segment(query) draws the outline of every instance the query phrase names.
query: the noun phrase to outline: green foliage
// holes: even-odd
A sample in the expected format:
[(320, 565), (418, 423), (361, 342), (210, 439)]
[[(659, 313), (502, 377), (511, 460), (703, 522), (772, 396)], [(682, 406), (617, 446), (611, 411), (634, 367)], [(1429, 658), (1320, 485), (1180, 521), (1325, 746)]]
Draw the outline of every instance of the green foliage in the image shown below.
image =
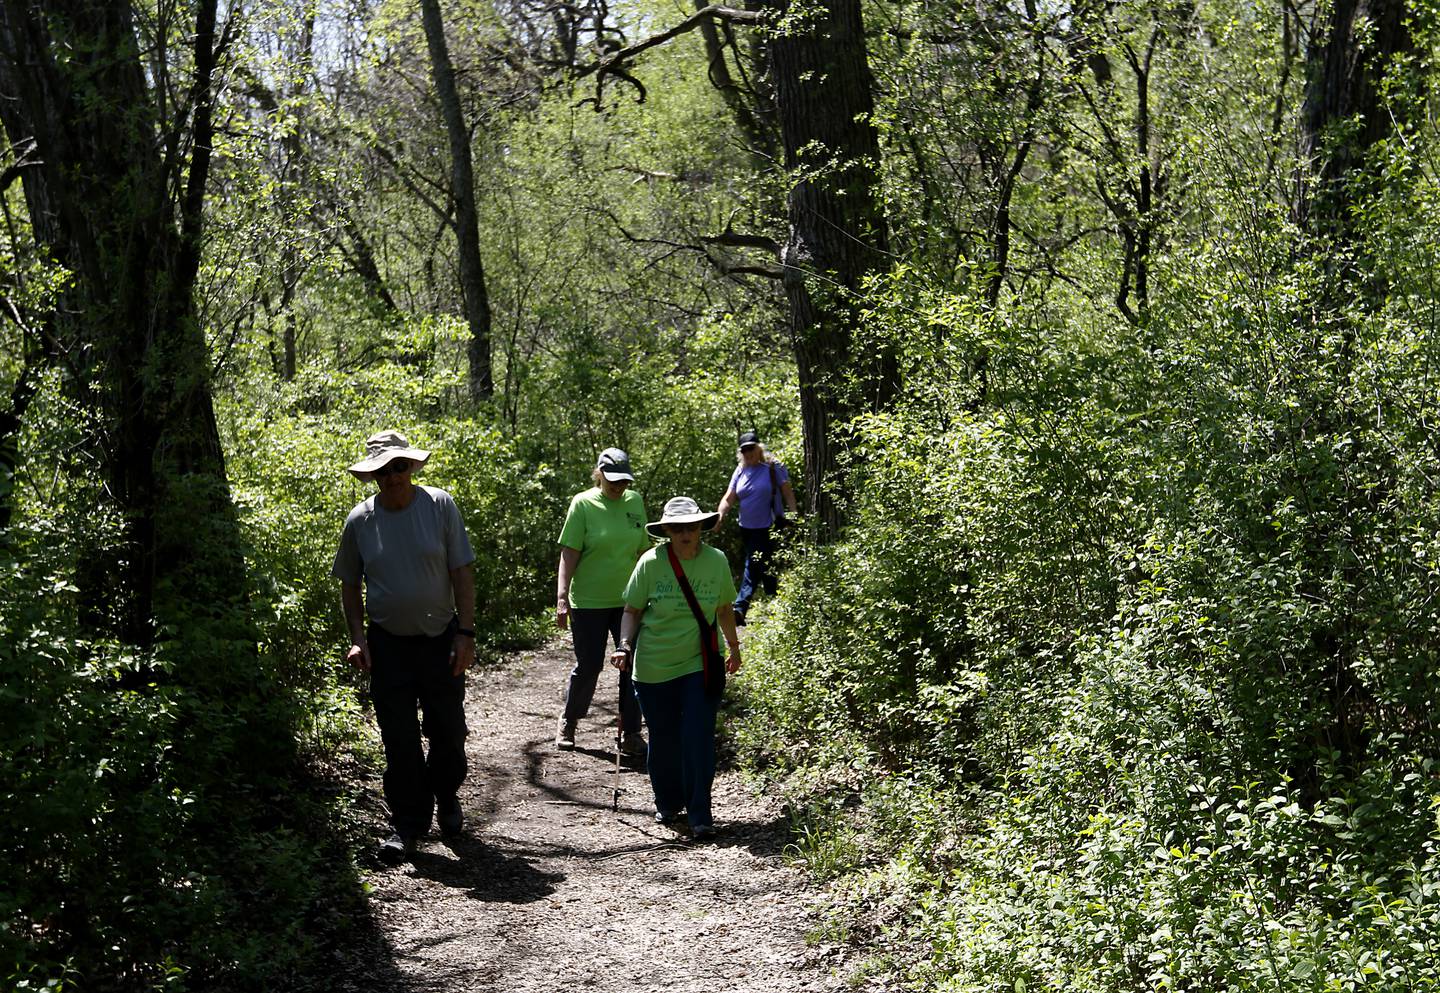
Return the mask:
[[(6, 988), (165, 989), (239, 989), (270, 985), (296, 973), (314, 947), (311, 927), (322, 911), (342, 905), (359, 890), (326, 827), (341, 820), (319, 795), (296, 787), (294, 745), (309, 698), (276, 678), (289, 657), (256, 652), (253, 643), (233, 639), (246, 620), (228, 609), (189, 619), (147, 651), (86, 633), (77, 576), (95, 550), (123, 541), (121, 524), (95, 478), (62, 442), (83, 425), (54, 377), (31, 411), (22, 445), (21, 503), (0, 555), (0, 779), (0, 801), (7, 812), (7, 842), (0, 855), (0, 975)], [(294, 649), (272, 638), (275, 652)]]
[[(1053, 293), (986, 308), (983, 280), (933, 288), (908, 267), (876, 291), (865, 334), (893, 340), (908, 361), (906, 398), (892, 411), (853, 427), (862, 444), (852, 466), (855, 524), (847, 540), (795, 567), (753, 637), (740, 751), (803, 806), (798, 850), (883, 923), (885, 945), (912, 951), (890, 963), (916, 990), (1426, 988), (1435, 984), (1437, 849), (1434, 704), (1440, 689), (1436, 602), (1435, 325), (1430, 311), (1432, 184), (1397, 141), (1374, 151), (1388, 179), (1356, 209), (1362, 223), (1352, 243), (1314, 245), (1223, 150), (1199, 142), (1183, 151), (1215, 231), (1245, 235), (1172, 244), (1155, 261), (1152, 306), (1143, 321), (1059, 319), (1088, 305)], [(1377, 303), (1368, 283), (1383, 271), (1387, 295)], [(1106, 270), (1079, 268), (1077, 279), (1100, 281)], [(855, 802), (834, 804), (836, 786)]]
[[(868, 5), (892, 269), (854, 302), (817, 287), (813, 299), (860, 316), (844, 335), (857, 356), (897, 355), (905, 388), (891, 409), (837, 429), (853, 500), (846, 540), (825, 549), (794, 541), (781, 595), (755, 612), (732, 737), (740, 754), (790, 795), (794, 859), (846, 896), (823, 937), (876, 939), (892, 952), (870, 964), (924, 990), (1421, 989), (1437, 984), (1439, 525), (1435, 132), (1415, 110), (1434, 101), (1430, 11), (1414, 11), (1421, 43), (1383, 81), (1397, 123), (1332, 195), (1347, 201), (1331, 238), (1306, 229), (1301, 101), (1327, 9), (1217, 2), (1083, 5)], [(97, 635), (133, 605), (131, 589), (95, 591), (89, 565), (126, 533), (95, 467), (105, 433), (74, 354), (45, 354), (44, 315), (69, 284), (35, 240), (18, 185), (5, 190), (0, 291), (17, 316), (0, 336), (0, 378), (8, 389), (41, 357), (56, 369), (18, 429), (19, 472), (0, 481), (16, 517), (0, 537), (0, 793), (11, 835), (0, 851), (0, 978), (15, 987), (273, 989), (314, 955), (325, 904), (356, 899), (339, 811), (300, 785), (306, 765), (352, 748), (363, 713), (330, 569), (342, 520), (370, 490), (343, 472), (372, 431), (392, 426), (435, 453), (421, 480), (454, 493), (474, 541), (481, 647), (487, 658), (543, 633), (561, 513), (607, 445), (630, 451), (651, 513), (680, 492), (713, 507), (734, 464), (734, 433), (756, 427), (787, 465), (799, 467), (798, 381), (780, 292), (742, 274), (778, 259), (721, 241), (785, 242), (787, 174), (735, 126), (730, 99), (770, 120), (762, 54), (735, 25), (725, 54), (742, 89), (715, 93), (699, 34), (646, 52), (642, 104), (611, 76), (606, 101), (553, 68), (694, 12), (683, 4), (616, 7), (604, 31), (570, 7), (532, 23), (522, 7), (456, 4), (446, 9), (473, 142), (493, 324), (497, 396), (472, 403), (449, 218), (447, 146), (424, 88), (426, 53), (413, 5), (389, 2), (353, 12), (256, 4), (221, 101), (197, 308), (219, 373), (217, 407), (237, 521), (209, 513), (217, 480), (166, 477), (198, 564), (243, 554), (249, 603), (205, 605), (213, 569), (176, 570), (198, 586), (161, 604), (159, 643), (142, 650)], [(821, 389), (838, 410), (874, 384), (843, 369)], [(181, 17), (145, 22), (168, 35), (175, 80), (187, 69)], [(1363, 132), (1353, 120), (1332, 127), (1321, 155)], [(598, 46), (562, 53), (565, 30)]]

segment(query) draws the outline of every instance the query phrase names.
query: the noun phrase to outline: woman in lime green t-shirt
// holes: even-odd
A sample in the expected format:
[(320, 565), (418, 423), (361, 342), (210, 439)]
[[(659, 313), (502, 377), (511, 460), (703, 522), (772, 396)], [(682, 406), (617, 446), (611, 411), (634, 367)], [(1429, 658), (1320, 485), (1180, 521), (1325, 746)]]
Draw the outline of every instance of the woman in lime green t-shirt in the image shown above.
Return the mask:
[(742, 664), (732, 604), (737, 592), (725, 553), (702, 544), (700, 531), (713, 529), (720, 515), (702, 512), (693, 499), (677, 496), (667, 503), (660, 521), (646, 525), (652, 535), (669, 538), (669, 543), (642, 554), (625, 587), (621, 641), (611, 660), (621, 670), (633, 669), (634, 688), (650, 734), (647, 766), (655, 799), (657, 823), (674, 823), (684, 811), (697, 841), (714, 837), (711, 792), (715, 768), (715, 725), (719, 699), (706, 694), (701, 651), (701, 629), (670, 560), (669, 549), (673, 550), (708, 628), (717, 622), (728, 646), (725, 670), (734, 674)]
[[(634, 478), (626, 452), (612, 447), (602, 451), (591, 477), (597, 485), (572, 497), (558, 541), (561, 546), (558, 568), (556, 623), (559, 628), (571, 627), (576, 662), (568, 681), (564, 707), (555, 743), (562, 750), (574, 749), (578, 722), (588, 714), (600, 673), (604, 667), (606, 644), (612, 637), (619, 643), (624, 587), (639, 555), (650, 547), (643, 498), (631, 488)], [(644, 751), (640, 710), (631, 686), (629, 672), (620, 673), (619, 700), (622, 727), (621, 750), (635, 756)]]

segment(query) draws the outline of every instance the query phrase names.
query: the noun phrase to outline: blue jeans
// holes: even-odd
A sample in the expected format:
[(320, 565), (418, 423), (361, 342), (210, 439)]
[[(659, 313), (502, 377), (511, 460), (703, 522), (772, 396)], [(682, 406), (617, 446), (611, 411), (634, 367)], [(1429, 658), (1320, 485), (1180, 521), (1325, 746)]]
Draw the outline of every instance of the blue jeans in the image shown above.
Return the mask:
[[(618, 646), (623, 607), (608, 608), (571, 608), (570, 620), (576, 663), (569, 678), (564, 715), (566, 721), (577, 721), (588, 714), (599, 677), (605, 665), (610, 637)], [(641, 716), (631, 685), (631, 675), (628, 669), (621, 672), (619, 678), (619, 706), (623, 734), (633, 734), (641, 731)]]
[(633, 683), (650, 735), (647, 765), (657, 812), (674, 815), (684, 808), (692, 827), (712, 827), (711, 795), (715, 769), (715, 729), (718, 701), (710, 699), (704, 691), (703, 673), (697, 672), (659, 683)]
[(744, 565), (738, 594), (734, 604), (735, 608), (744, 613), (758, 589), (763, 589), (768, 596), (776, 592), (777, 580), (770, 570), (773, 547), (771, 528), (741, 528)]
[[(405, 837), (419, 837), (429, 831), (435, 802), (447, 803), (454, 798), (466, 774), (465, 740), (468, 733), (463, 709), (464, 675), (452, 676), (450, 655), (455, 627), (455, 622), (441, 636), (396, 636), (371, 623), (367, 634), (372, 660), (370, 689), (386, 757), (383, 790), (394, 830)], [(428, 753), (422, 746), (422, 734), (429, 744)]]

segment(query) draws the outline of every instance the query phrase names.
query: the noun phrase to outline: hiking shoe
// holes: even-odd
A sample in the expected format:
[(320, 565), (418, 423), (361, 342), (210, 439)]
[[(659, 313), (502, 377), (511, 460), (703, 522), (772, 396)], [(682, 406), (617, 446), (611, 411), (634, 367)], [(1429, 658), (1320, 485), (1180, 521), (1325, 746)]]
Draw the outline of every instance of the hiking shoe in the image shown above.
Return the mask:
[(620, 746), (620, 750), (623, 756), (635, 757), (645, 754), (647, 749), (647, 744), (642, 734), (638, 732), (624, 734)]
[(656, 811), (654, 818), (655, 823), (662, 826), (675, 824), (679, 820), (681, 815), (678, 813)]
[(442, 837), (449, 839), (455, 838), (462, 832), (464, 824), (464, 814), (457, 797), (451, 797), (447, 801), (437, 804), (437, 820)]
[(574, 750), (576, 746), (575, 736), (578, 722), (570, 720), (562, 720), (560, 730), (556, 739), (556, 747), (561, 750)]
[(733, 609), (734, 621), (737, 626), (745, 626), (746, 622), (745, 616), (746, 608), (738, 607), (738, 606)]
[(403, 836), (397, 832), (391, 834), (380, 847), (378, 854), (380, 861), (384, 864), (390, 866), (397, 866), (414, 853), (416, 849), (416, 839), (409, 837)]
[(716, 836), (716, 829), (711, 825), (698, 825), (693, 827), (692, 832), (692, 840), (696, 842), (706, 842), (713, 841)]

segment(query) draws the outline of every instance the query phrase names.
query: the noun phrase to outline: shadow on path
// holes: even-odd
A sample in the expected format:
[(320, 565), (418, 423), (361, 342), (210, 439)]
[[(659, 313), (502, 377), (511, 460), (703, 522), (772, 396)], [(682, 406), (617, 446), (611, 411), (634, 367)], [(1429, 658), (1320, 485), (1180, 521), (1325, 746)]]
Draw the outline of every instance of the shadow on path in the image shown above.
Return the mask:
[(552, 894), (565, 877), (563, 873), (545, 871), (537, 868), (528, 858), (509, 854), (475, 837), (466, 835), (444, 843), (454, 857), (423, 851), (415, 853), (410, 860), (417, 875), (444, 886), (465, 891), (466, 896), (478, 900), (509, 903), (527, 903), (542, 899)]

